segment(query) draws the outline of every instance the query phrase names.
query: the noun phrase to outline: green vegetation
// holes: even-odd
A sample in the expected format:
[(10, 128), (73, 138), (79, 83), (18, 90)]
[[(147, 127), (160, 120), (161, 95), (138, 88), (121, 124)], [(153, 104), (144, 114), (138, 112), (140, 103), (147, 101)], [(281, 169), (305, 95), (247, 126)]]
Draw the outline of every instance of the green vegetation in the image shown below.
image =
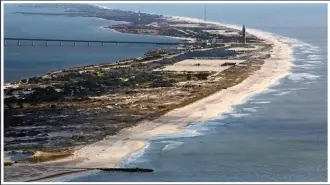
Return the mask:
[(49, 161), (52, 161), (65, 158), (73, 155), (69, 153), (65, 153), (63, 154), (57, 154), (51, 155), (37, 156), (33, 156), (22, 161), (27, 161), (33, 163), (37, 163)]
[(4, 166), (13, 166), (13, 162), (4, 162)]

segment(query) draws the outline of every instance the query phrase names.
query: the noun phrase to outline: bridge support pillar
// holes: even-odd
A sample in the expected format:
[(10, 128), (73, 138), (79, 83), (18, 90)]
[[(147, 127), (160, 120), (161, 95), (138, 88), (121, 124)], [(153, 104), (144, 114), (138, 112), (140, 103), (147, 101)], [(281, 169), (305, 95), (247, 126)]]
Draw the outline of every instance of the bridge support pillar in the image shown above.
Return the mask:
[(60, 40), (60, 46), (64, 45), (63, 44), (62, 40), (61, 42)]
[(48, 41), (46, 41), (46, 46), (48, 46)]
[(8, 45), (7, 44), (6, 40), (4, 40), (4, 46)]
[(103, 47), (104, 45), (103, 41), (102, 43), (101, 43)]
[(88, 42), (88, 46), (90, 46), (90, 42)]
[(20, 40), (18, 40), (17, 45), (20, 46), (21, 44), (20, 45)]
[(76, 46), (76, 42), (74, 40), (74, 46)]
[(32, 41), (32, 46), (35, 46), (35, 44), (33, 40)]

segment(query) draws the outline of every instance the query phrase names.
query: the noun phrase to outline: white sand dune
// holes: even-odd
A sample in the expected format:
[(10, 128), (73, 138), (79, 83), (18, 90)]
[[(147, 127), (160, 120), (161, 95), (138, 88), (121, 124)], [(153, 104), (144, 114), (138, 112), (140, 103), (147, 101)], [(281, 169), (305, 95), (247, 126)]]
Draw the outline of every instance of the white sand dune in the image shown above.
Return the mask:
[(234, 63), (238, 64), (245, 61), (246, 60), (238, 60), (218, 59), (214, 60), (212, 59), (187, 59), (176, 63), (173, 65), (169, 65), (162, 68), (155, 69), (155, 71), (211, 71), (220, 72), (224, 70), (229, 68), (231, 66), (221, 66), (222, 64), (227, 63)]
[(227, 49), (229, 50), (233, 50), (237, 52), (238, 51), (249, 51), (256, 50), (259, 48), (257, 47), (249, 48), (245, 47), (247, 48), (239, 47), (235, 47)]
[(226, 32), (226, 30), (204, 30), (204, 31), (209, 33), (212, 34), (225, 35), (230, 36), (239, 35), (239, 32), (234, 31)]

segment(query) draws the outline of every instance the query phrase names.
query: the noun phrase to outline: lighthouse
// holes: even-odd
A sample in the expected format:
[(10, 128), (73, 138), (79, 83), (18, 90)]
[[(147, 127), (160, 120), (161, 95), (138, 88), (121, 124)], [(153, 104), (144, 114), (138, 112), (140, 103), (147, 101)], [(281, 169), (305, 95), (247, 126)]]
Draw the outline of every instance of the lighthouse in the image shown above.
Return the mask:
[(139, 10), (138, 15), (138, 20), (140, 24), (141, 19), (141, 15)]
[(242, 32), (242, 43), (245, 44), (246, 44), (246, 30), (245, 25), (243, 25)]

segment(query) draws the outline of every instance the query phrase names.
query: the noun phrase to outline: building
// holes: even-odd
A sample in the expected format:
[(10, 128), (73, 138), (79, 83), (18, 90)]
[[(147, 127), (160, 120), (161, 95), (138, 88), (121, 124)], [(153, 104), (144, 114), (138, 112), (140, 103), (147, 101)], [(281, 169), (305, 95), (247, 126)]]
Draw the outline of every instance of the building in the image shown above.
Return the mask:
[(245, 25), (243, 25), (242, 32), (242, 43), (245, 44), (246, 44), (246, 30)]

